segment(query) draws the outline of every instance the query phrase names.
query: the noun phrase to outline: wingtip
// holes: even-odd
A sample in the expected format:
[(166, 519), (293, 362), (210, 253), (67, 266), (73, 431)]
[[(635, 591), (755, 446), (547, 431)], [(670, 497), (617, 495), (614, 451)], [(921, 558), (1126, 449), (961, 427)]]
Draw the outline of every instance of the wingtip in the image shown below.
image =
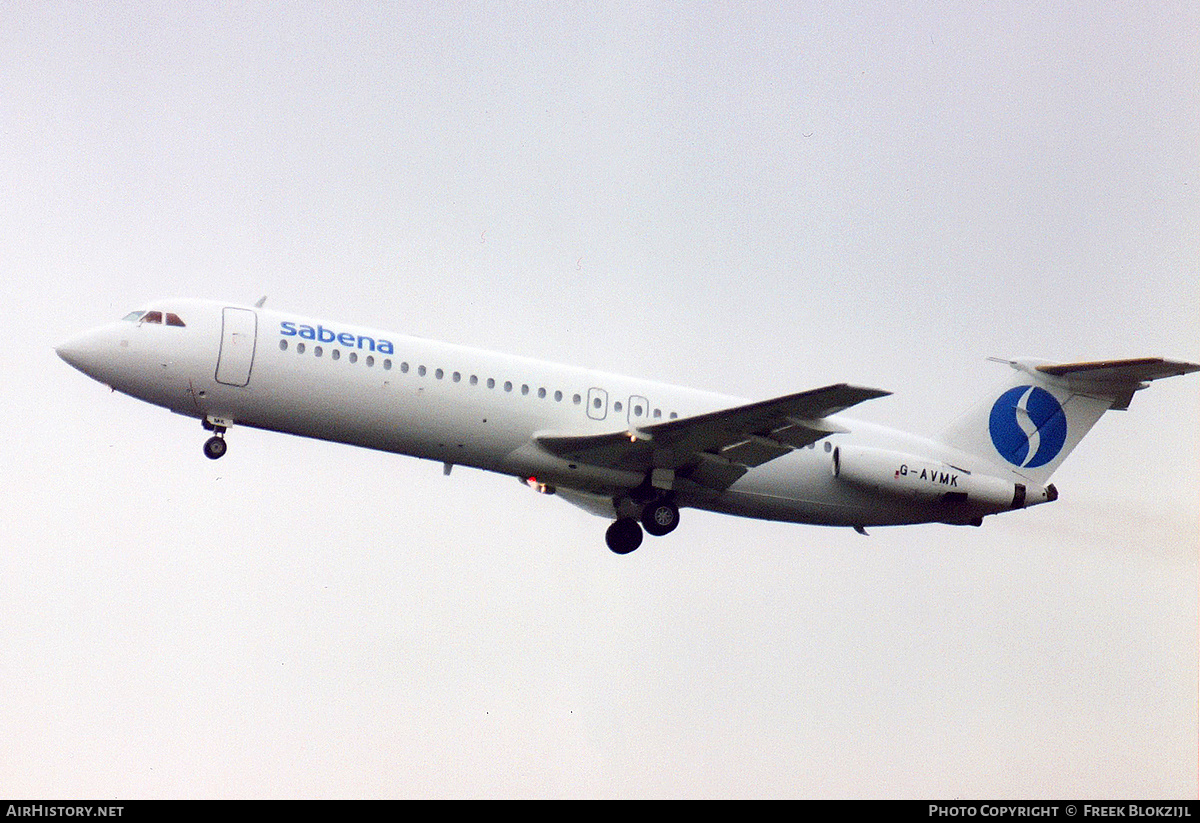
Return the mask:
[(865, 399), (875, 399), (893, 395), (893, 391), (870, 387), (864, 387), (854, 386), (850, 387), (860, 391), (869, 396)]

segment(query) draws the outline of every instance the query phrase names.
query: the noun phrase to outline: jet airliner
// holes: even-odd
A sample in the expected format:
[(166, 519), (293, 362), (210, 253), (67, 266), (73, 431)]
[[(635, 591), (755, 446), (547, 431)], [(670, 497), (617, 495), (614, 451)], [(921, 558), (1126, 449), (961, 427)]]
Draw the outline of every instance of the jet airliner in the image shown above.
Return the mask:
[(1008, 380), (932, 439), (852, 420), (841, 413), (890, 392), (839, 383), (755, 402), (703, 391), (480, 350), (264, 308), (203, 300), (161, 300), (65, 342), (55, 350), (68, 364), (118, 391), (199, 420), (210, 433), (202, 451), (212, 460), (225, 456), (229, 429), (243, 425), (441, 461), (447, 475), (456, 464), (506, 474), (612, 521), (606, 533), (607, 547), (621, 555), (635, 550), (644, 538), (673, 532), (685, 507), (762, 519), (854, 528), (924, 523), (979, 526), (987, 516), (1053, 501), (1059, 494), (1048, 478), (1106, 410), (1122, 410), (1150, 381), (1200, 370), (1198, 364), (1155, 358), (1058, 364), (1034, 359), (1011, 359)]

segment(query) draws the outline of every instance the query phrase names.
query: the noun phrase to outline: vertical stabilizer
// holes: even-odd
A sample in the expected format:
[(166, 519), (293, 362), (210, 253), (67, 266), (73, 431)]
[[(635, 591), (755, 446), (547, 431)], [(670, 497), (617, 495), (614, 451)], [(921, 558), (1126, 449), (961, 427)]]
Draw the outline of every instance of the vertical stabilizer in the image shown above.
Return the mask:
[(1200, 370), (1200, 365), (1156, 358), (1062, 364), (1027, 359), (1006, 361), (1016, 372), (1007, 383), (952, 424), (939, 439), (949, 446), (996, 463), (1033, 482), (1043, 485), (1065, 458), (1107, 410), (1125, 410), (1135, 392), (1146, 387), (1150, 381)]

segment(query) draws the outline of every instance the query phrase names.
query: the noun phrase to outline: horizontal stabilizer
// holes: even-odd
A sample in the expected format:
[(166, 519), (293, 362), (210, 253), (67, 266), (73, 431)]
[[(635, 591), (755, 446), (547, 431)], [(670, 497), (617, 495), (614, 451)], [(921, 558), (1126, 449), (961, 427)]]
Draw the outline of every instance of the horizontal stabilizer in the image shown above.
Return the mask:
[(1127, 383), (1149, 381), (1200, 371), (1200, 365), (1179, 361), (1173, 361), (1160, 358), (1141, 358), (1136, 359), (1100, 361), (1066, 364), (1044, 365), (1036, 367), (1038, 371), (1052, 376), (1106, 383)]
[(1043, 364), (1035, 367), (1037, 372), (1064, 380), (1076, 391), (1111, 398), (1110, 410), (1127, 410), (1135, 392), (1146, 387), (1149, 381), (1182, 375), (1200, 370), (1200, 365), (1160, 358), (1140, 358), (1136, 359), (1085, 362), (1064, 364)]

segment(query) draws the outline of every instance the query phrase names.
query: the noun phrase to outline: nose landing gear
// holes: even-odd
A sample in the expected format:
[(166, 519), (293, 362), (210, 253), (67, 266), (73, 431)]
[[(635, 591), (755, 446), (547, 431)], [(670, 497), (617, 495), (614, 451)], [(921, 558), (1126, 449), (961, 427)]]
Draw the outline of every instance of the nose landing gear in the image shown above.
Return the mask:
[(204, 443), (203, 450), (206, 457), (215, 460), (223, 456), (227, 450), (227, 445), (222, 435), (216, 435), (211, 437)]
[(204, 443), (203, 450), (206, 457), (213, 460), (219, 459), (226, 454), (227, 446), (224, 437), (226, 430), (232, 425), (232, 421), (223, 418), (207, 417), (201, 422), (205, 429), (215, 433)]

